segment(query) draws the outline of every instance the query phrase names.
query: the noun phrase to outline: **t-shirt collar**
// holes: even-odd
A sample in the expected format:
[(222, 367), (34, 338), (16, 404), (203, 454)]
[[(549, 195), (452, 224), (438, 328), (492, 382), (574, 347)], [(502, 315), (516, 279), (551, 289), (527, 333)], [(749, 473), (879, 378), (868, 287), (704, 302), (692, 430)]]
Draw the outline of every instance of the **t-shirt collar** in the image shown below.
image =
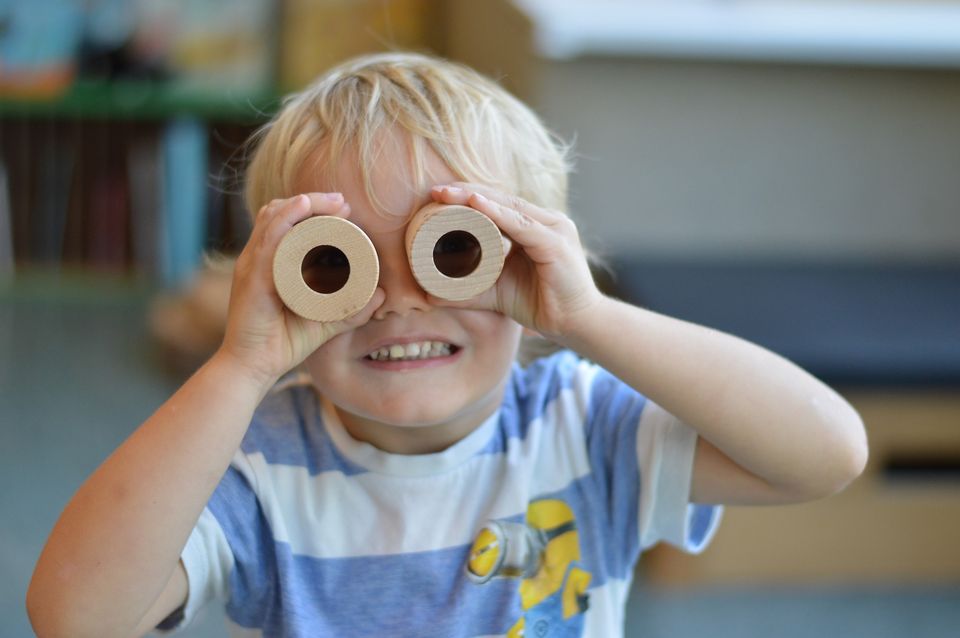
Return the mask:
[(329, 400), (321, 397), (321, 411), (323, 424), (337, 449), (351, 461), (370, 471), (383, 474), (414, 477), (436, 475), (452, 470), (464, 463), (483, 449), (493, 436), (500, 413), (499, 408), (479, 426), (464, 438), (440, 452), (418, 455), (405, 455), (386, 452), (368, 443), (356, 440), (346, 430), (333, 405)]

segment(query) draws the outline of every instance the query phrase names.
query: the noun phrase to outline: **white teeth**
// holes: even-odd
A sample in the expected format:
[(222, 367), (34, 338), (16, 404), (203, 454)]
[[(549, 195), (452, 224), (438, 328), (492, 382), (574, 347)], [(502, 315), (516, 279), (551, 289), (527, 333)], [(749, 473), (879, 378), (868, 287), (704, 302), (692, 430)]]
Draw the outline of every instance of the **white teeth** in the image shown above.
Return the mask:
[(387, 347), (382, 347), (372, 352), (368, 355), (370, 359), (381, 361), (416, 360), (434, 357), (449, 356), (453, 347), (447, 343), (435, 341), (425, 341), (416, 343), (400, 344), (394, 344)]

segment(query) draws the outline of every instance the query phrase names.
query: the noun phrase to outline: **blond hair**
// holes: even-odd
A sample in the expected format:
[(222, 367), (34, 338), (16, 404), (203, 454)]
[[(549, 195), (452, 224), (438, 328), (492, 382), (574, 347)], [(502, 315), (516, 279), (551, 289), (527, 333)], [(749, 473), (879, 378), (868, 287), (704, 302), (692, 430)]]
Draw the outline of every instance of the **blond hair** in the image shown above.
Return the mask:
[(398, 131), (405, 134), (415, 187), (425, 187), (426, 149), (432, 150), (460, 180), (487, 184), (541, 206), (567, 212), (568, 147), (551, 134), (532, 111), (495, 82), (464, 66), (437, 58), (411, 53), (387, 53), (361, 56), (333, 68), (302, 91), (286, 98), (279, 113), (252, 138), (255, 149), (246, 174), (246, 199), (249, 210), (254, 213), (272, 199), (292, 196), (306, 167), (331, 185), (341, 163), (354, 160), (367, 195), (376, 209), (382, 212), (370, 173), (383, 147), (384, 133)]

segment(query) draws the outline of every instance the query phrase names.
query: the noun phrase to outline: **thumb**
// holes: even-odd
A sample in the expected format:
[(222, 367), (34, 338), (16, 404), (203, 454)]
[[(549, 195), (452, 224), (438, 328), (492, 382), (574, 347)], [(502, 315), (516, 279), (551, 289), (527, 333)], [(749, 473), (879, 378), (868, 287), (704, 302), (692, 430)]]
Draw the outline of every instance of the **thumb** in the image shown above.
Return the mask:
[(431, 305), (450, 308), (499, 311), (496, 292), (496, 285), (490, 288), (476, 296), (462, 300), (454, 300), (434, 295), (428, 293), (427, 298)]
[(377, 309), (382, 305), (385, 299), (385, 293), (382, 288), (377, 287), (367, 304), (359, 311), (354, 314), (339, 321), (329, 323), (325, 324), (331, 332), (331, 337), (347, 331), (355, 329), (368, 323)]
[(378, 308), (384, 303), (386, 296), (384, 289), (378, 286), (365, 306), (359, 312), (344, 320), (344, 323), (352, 329), (359, 327), (369, 322)]

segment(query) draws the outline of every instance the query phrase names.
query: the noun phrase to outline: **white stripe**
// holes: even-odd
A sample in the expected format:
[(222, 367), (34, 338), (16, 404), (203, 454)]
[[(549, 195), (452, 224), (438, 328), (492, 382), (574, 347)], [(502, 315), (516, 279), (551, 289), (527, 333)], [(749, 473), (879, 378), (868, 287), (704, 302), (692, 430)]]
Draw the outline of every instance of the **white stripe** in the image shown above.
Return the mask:
[[(530, 493), (534, 496), (559, 490), (567, 486), (571, 482), (590, 473), (590, 465), (584, 431), (584, 423), (589, 403), (590, 390), (598, 368), (585, 362), (580, 362), (571, 387), (560, 391), (555, 399), (547, 405), (542, 416), (531, 423), (527, 439), (535, 441), (544, 435), (543, 422), (549, 423), (550, 436), (540, 445), (539, 454), (525, 456), (536, 459), (533, 475), (535, 483)], [(572, 464), (572, 473), (558, 476), (556, 470)]]
[(638, 464), (641, 470), (641, 498), (639, 518), (639, 527), (641, 548), (645, 549), (662, 540), (681, 548), (685, 547), (690, 513), (689, 496), (697, 434), (695, 430), (652, 402), (648, 400), (641, 415), (637, 441)]
[[(457, 469), (429, 477), (391, 476), (370, 472), (351, 476), (329, 471), (311, 477), (305, 467), (269, 464), (260, 452), (236, 458), (235, 463), (256, 489), (277, 541), (289, 543), (294, 553), (321, 558), (335, 558), (422, 552), (471, 543), (483, 521), (522, 515), (532, 497), (562, 489), (591, 471), (582, 428), (591, 374), (588, 369), (579, 386), (563, 391), (547, 408), (543, 417), (530, 424), (525, 440), (510, 438), (506, 454), (483, 454), (474, 456)], [(545, 433), (544, 421), (553, 425)]]
[(508, 516), (524, 508), (515, 495), (497, 489), (504, 475), (511, 474), (501, 456), (479, 457), (470, 464), (475, 466), (469, 474), (457, 471), (438, 477), (399, 477), (369, 473), (351, 476), (329, 471), (312, 477), (304, 467), (267, 464), (263, 456), (259, 454), (248, 457), (261, 484), (260, 498), (277, 541), (289, 543), (294, 553), (322, 558), (333, 558), (366, 555), (383, 555), (431, 550), (470, 542), (477, 518)]
[(206, 603), (214, 599), (222, 601), (227, 599), (228, 577), (233, 565), (233, 557), (223, 530), (209, 509), (205, 508), (201, 514), (181, 554), (188, 581), (188, 595), (184, 612), (183, 626), (189, 624)]
[(589, 607), (586, 614), (583, 636), (598, 638), (624, 635), (625, 605), (631, 585), (631, 580), (620, 580), (612, 579), (600, 587), (589, 589)]

